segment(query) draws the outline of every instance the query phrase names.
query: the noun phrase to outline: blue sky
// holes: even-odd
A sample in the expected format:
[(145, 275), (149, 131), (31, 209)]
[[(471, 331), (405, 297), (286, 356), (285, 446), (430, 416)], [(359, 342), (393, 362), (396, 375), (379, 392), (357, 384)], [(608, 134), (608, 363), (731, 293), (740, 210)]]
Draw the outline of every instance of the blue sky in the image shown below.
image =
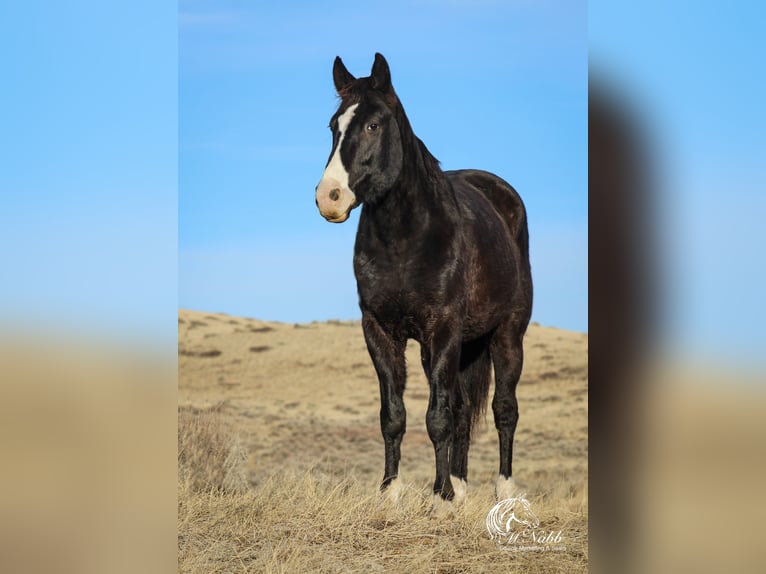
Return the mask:
[(591, 71), (606, 80), (638, 118), (651, 146), (652, 159), (659, 174), (655, 200), (658, 255), (661, 263), (659, 330), (665, 351), (688, 353), (695, 357), (723, 357), (738, 363), (763, 362), (766, 345), (764, 286), (766, 279), (763, 218), (766, 211), (766, 90), (763, 25), (766, 20), (766, 5), (757, 2), (717, 3), (662, 2), (653, 0), (639, 4), (601, 1), (589, 2), (589, 39), (591, 47)]
[(29, 1), (0, 3), (0, 63), (4, 75), (0, 98), (0, 262), (0, 329), (54, 329), (71, 337), (94, 332), (174, 343), (177, 324), (177, 65), (176, 6), (147, 0), (108, 3), (79, 0), (64, 2)]
[(327, 124), (337, 104), (330, 73), (334, 57), (340, 54), (352, 74), (368, 76), (375, 51), (383, 52), (391, 66), (393, 82), (417, 134), (446, 169), (479, 168), (495, 172), (515, 186), (525, 200), (529, 215), (535, 298), (533, 321), (587, 332), (587, 19), (585, 2), (468, 2), (454, 1), (376, 2), (214, 2), (181, 0), (179, 8), (179, 306), (284, 321), (303, 321), (359, 317), (351, 255), (359, 210), (343, 225), (328, 224), (317, 213), (313, 195), (332, 143)]

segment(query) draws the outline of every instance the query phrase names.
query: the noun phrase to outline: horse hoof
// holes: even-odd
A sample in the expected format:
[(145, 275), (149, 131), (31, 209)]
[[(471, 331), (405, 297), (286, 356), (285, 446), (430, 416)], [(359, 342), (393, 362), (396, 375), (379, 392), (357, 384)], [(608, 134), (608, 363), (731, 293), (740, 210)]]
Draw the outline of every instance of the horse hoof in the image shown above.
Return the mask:
[(404, 490), (404, 486), (399, 478), (396, 478), (390, 482), (386, 488), (381, 493), (381, 497), (383, 501), (392, 505), (397, 506), (401, 500)]
[(440, 494), (434, 494), (433, 503), (429, 518), (436, 519), (448, 518), (454, 516), (455, 512), (455, 507), (452, 501), (443, 499)]
[(515, 497), (520, 491), (520, 490), (512, 477), (506, 478), (501, 475), (498, 475), (495, 486), (496, 500), (501, 501)]
[(455, 508), (460, 508), (465, 505), (467, 490), (467, 482), (463, 479), (458, 478), (454, 476), (451, 476), (451, 481), (455, 494), (452, 502)]

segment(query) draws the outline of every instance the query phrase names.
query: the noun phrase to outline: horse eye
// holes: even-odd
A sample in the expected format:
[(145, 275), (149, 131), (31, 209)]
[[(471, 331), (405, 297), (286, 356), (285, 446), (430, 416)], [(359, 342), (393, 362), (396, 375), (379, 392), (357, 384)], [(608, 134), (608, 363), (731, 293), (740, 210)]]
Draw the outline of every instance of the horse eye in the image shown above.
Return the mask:
[(376, 131), (379, 127), (378, 123), (372, 122), (366, 126), (367, 131), (371, 132)]

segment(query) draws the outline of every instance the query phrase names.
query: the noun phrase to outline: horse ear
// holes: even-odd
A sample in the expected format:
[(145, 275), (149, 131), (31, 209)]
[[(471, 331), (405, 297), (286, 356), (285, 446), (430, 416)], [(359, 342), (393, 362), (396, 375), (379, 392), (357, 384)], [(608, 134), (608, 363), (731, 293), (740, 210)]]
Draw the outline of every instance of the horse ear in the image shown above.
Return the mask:
[(333, 78), (336, 91), (339, 93), (356, 79), (347, 69), (339, 56), (336, 56), (333, 67)]
[(376, 53), (371, 75), (373, 88), (382, 92), (387, 93), (391, 91), (391, 83), (390, 70), (387, 62), (383, 56), (379, 53)]

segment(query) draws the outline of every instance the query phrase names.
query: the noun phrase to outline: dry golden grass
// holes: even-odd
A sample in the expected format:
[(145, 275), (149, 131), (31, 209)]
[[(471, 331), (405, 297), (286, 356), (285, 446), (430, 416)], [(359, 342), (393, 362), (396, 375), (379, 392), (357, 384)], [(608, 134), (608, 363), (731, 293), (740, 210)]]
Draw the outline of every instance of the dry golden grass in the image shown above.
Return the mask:
[(186, 485), (179, 486), (179, 562), (181, 570), (188, 572), (395, 572), (507, 572), (511, 569), (532, 572), (587, 572), (586, 530), (587, 512), (581, 497), (534, 497), (530, 499), (542, 523), (565, 533), (566, 552), (513, 552), (500, 550), (489, 538), (484, 523), (487, 511), (494, 503), (490, 489), (484, 489), (470, 500), (465, 509), (452, 519), (429, 519), (430, 497), (418, 489), (408, 490), (397, 508), (392, 508), (375, 494), (373, 484), (363, 484), (350, 477), (340, 480), (314, 471), (301, 476), (290, 473), (275, 474), (257, 488), (240, 495), (192, 492)]
[(228, 429), (216, 407), (200, 409), (191, 406), (179, 407), (178, 418), (178, 470), (179, 482), (194, 491), (207, 492), (213, 490), (229, 493), (245, 492), (249, 487), (246, 469), (247, 455), (246, 451), (235, 433)]
[[(467, 505), (450, 519), (429, 518), (434, 453), (424, 425), (428, 387), (419, 368), (411, 369), (405, 398), (409, 426), (402, 445), (401, 478), (407, 488), (398, 508), (382, 502), (377, 491), (383, 463), (378, 417), (378, 384), (366, 352), (359, 322), (334, 322), (291, 325), (182, 310), (179, 315), (179, 464), (178, 513), (179, 571), (186, 572), (575, 572), (587, 572), (587, 335), (531, 325), (526, 341), (526, 365), (518, 391), (521, 413), (515, 451), (515, 473), (545, 531), (562, 531), (564, 551), (509, 551), (490, 540), (484, 518), (494, 504), (493, 481), (497, 471), (497, 438), (491, 419), (478, 424), (469, 458), (469, 488)], [(409, 365), (419, 365), (417, 347), (409, 346)], [(238, 443), (246, 448), (248, 459), (231, 455)]]

